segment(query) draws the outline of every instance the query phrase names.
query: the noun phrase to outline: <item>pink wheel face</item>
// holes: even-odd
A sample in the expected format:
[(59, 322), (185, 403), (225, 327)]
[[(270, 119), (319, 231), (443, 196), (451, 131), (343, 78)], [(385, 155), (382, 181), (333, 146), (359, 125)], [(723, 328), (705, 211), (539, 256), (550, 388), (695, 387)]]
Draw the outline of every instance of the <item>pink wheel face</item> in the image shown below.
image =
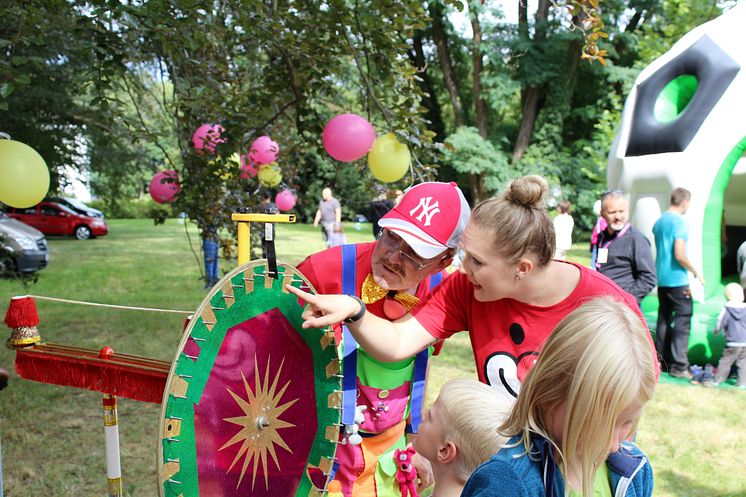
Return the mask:
[(339, 369), (339, 357), (331, 331), (300, 329), (302, 304), (283, 288), (288, 282), (308, 289), (307, 282), (290, 266), (280, 265), (278, 279), (266, 277), (264, 263), (255, 262), (238, 268), (218, 283), (197, 310), (185, 332), (164, 394), (160, 467), (162, 496), (307, 496), (313, 488), (323, 490), (336, 448), (340, 410), (336, 400), (341, 387), (339, 375), (331, 374)]

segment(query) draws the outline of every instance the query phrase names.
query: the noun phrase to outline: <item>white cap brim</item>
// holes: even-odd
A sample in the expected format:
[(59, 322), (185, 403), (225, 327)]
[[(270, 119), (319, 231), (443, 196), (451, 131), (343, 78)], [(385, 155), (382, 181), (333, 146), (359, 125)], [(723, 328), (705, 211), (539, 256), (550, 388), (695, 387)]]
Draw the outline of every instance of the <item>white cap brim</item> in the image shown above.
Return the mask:
[(418, 255), (424, 259), (431, 259), (441, 254), (449, 248), (436, 240), (417, 227), (403, 220), (394, 218), (382, 218), (379, 222), (379, 227), (389, 229), (393, 231), (403, 239)]

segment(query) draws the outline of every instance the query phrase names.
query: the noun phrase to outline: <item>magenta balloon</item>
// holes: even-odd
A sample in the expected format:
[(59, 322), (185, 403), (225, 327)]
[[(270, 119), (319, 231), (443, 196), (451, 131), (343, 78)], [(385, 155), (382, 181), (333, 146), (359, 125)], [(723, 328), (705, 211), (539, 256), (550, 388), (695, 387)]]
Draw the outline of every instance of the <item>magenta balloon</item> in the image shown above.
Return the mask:
[(180, 185), (178, 181), (178, 175), (176, 171), (172, 170), (167, 170), (155, 174), (152, 179), (149, 186), (149, 192), (154, 201), (160, 204), (165, 203), (173, 202), (180, 189)]
[(192, 137), (192, 145), (197, 151), (214, 153), (217, 144), (224, 143), (225, 140), (221, 138), (221, 133), (225, 130), (220, 124), (203, 124), (197, 128)]
[(289, 190), (283, 190), (277, 194), (275, 199), (275, 203), (278, 209), (282, 211), (288, 211), (292, 209), (296, 204), (297, 199), (295, 195)]
[(279, 150), (279, 145), (268, 136), (262, 136), (253, 141), (251, 147), (249, 157), (252, 161), (258, 164), (269, 164), (276, 161)]
[(243, 154), (241, 157), (241, 165), (240, 167), (241, 171), (240, 178), (245, 179), (256, 177), (258, 173), (259, 166), (256, 162), (252, 161), (249, 155)]
[(335, 117), (328, 122), (323, 130), (322, 139), (323, 145), (326, 150), (334, 159), (344, 162), (350, 162), (360, 159), (368, 153), (375, 139), (375, 132), (371, 124), (361, 116), (354, 114), (342, 114)]

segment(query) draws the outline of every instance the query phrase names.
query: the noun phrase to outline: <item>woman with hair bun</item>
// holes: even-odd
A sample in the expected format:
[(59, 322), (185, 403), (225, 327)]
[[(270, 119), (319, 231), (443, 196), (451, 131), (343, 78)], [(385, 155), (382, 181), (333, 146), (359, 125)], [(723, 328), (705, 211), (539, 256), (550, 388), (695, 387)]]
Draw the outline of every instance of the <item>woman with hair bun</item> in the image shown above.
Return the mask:
[[(547, 180), (539, 176), (531, 175), (515, 179), (497, 196), (483, 201), (474, 208), (461, 242), (464, 253), (463, 264), (408, 314), (393, 323), (365, 312), (364, 306), (351, 296), (312, 295), (295, 288), (289, 289), (310, 304), (304, 313), (304, 327), (322, 327), (344, 321), (360, 345), (372, 356), (381, 361), (398, 361), (413, 355), (427, 346), (461, 331), (468, 330), (480, 381), (517, 396), (521, 380), (535, 362), (538, 351), (551, 332), (562, 319), (590, 298), (597, 296), (611, 296), (624, 301), (644, 321), (634, 299), (606, 277), (578, 264), (552, 259), (555, 249), (554, 227), (543, 200), (548, 190)], [(650, 338), (651, 358), (657, 371), (658, 365), (652, 340)]]

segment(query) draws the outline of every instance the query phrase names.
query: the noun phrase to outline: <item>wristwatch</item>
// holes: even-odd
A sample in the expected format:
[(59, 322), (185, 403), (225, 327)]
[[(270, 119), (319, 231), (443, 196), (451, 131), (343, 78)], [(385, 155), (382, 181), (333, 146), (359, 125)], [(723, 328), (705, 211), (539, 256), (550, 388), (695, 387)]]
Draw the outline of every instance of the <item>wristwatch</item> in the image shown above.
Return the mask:
[(353, 323), (359, 321), (363, 317), (366, 312), (366, 307), (364, 302), (358, 297), (354, 295), (349, 295), (347, 296), (357, 301), (360, 305), (360, 309), (358, 313), (343, 320), (346, 323)]

